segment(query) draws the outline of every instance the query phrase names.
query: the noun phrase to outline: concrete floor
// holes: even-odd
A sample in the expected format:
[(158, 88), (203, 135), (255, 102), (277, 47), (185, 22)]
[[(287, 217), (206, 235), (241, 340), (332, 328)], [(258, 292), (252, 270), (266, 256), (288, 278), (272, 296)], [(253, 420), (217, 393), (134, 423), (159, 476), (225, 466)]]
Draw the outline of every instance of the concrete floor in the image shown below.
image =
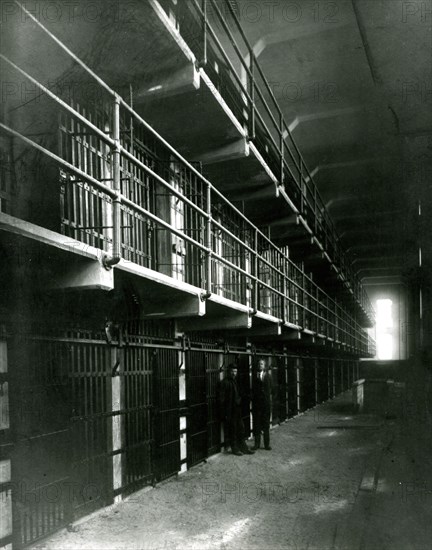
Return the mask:
[(432, 523), (429, 512), (432, 502), (432, 480), (430, 430), (429, 416), (425, 410), (406, 407), (398, 419), (388, 419), (374, 414), (353, 414), (351, 408), (351, 392), (332, 400), (272, 430), (272, 452), (261, 450), (250, 456), (236, 457), (230, 454), (220, 454), (175, 479), (164, 482), (155, 489), (142, 491), (76, 526), (76, 532), (63, 531), (32, 548), (57, 550), (76, 549), (228, 549), (275, 549), (430, 549), (432, 539)]

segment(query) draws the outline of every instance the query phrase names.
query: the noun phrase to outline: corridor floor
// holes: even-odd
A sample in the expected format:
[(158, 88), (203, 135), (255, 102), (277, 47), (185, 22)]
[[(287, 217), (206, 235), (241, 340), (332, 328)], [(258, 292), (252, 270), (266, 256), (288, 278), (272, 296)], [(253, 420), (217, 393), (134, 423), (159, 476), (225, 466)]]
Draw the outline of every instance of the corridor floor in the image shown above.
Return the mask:
[(432, 538), (432, 525), (427, 512), (432, 502), (432, 474), (428, 418), (413, 414), (394, 420), (377, 415), (353, 414), (351, 407), (351, 392), (343, 395), (285, 423), (272, 431), (272, 452), (260, 450), (253, 455), (239, 457), (223, 453), (177, 477), (160, 484), (155, 489), (145, 490), (77, 525), (72, 533), (66, 530), (32, 547), (39, 549), (123, 549), (134, 550), (157, 549), (346, 549), (429, 549)]

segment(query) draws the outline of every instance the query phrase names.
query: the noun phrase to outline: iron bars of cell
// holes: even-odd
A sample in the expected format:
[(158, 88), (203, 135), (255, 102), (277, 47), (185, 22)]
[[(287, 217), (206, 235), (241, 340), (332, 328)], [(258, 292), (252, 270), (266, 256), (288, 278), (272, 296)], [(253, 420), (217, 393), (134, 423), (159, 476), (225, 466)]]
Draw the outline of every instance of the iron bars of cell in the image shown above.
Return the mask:
[[(177, 274), (183, 280), (206, 290), (208, 294), (215, 292), (248, 306), (254, 311), (262, 311), (283, 322), (289, 322), (289, 311), (297, 311), (295, 319), (299, 328), (317, 328), (317, 323), (324, 322), (329, 334), (333, 329), (347, 345), (361, 347), (363, 340), (360, 327), (333, 301), (328, 297), (302, 272), (297, 279), (291, 275), (299, 270), (286, 256), (194, 168), (170, 146), (114, 92), (110, 93), (112, 104), (109, 110), (112, 129), (100, 129), (75, 108), (69, 105), (2, 55), (4, 61), (27, 77), (65, 112), (107, 145), (111, 152), (111, 157), (104, 160), (111, 165), (111, 178), (95, 178), (91, 173), (91, 164), (82, 163), (83, 156), (72, 154), (68, 161), (3, 124), (1, 128), (49, 157), (67, 172), (69, 184), (81, 189), (74, 196), (76, 201), (82, 199), (83, 192), (94, 194), (96, 190), (102, 193), (102, 202), (108, 211), (111, 207), (113, 252), (106, 266), (121, 258), (121, 253), (134, 237), (124, 235), (121, 212), (133, 213), (133, 219), (146, 224), (177, 238), (176, 249), (186, 243), (194, 250), (204, 254), (207, 263), (206, 276), (196, 269), (194, 278), (189, 280), (187, 270)], [(145, 158), (132, 145), (121, 139), (122, 109), (134, 119), (139, 129), (144, 130), (155, 139), (168, 157), (174, 178), (160, 176), (160, 168), (150, 153)], [(152, 187), (153, 199), (164, 194), (157, 191), (156, 186), (163, 190), (169, 202), (182, 203), (181, 220), (183, 226), (176, 227), (169, 211), (164, 220), (160, 213), (159, 204), (154, 200), (143, 206), (137, 202), (137, 190), (131, 191), (130, 178), (121, 178), (122, 170), (125, 174), (125, 163), (129, 163), (149, 178), (147, 187)], [(190, 180), (192, 175), (199, 185), (190, 196), (182, 182)], [(149, 267), (162, 271), (161, 259), (155, 254), (154, 261)], [(187, 223), (186, 208), (195, 215), (193, 224)], [(203, 189), (206, 189), (207, 204), (202, 203)], [(107, 185), (99, 180), (113, 180), (113, 187)], [(194, 231), (201, 226), (205, 228), (198, 237)], [(177, 165), (186, 176), (179, 179)], [(286, 292), (286, 288), (294, 288), (294, 296)], [(124, 186), (121, 180), (129, 180), (129, 185)], [(117, 209), (112, 207), (112, 203), (117, 204)]]
[[(185, 20), (186, 11), (193, 14), (188, 20), (188, 36), (184, 36), (192, 50), (199, 60), (198, 64), (200, 68), (204, 68), (237, 118), (248, 126), (248, 138), (257, 145), (273, 172), (277, 175), (280, 186), (284, 185), (298, 212), (308, 227), (312, 228), (316, 239), (335, 262), (347, 279), (346, 284), (367, 317), (371, 320), (374, 314), (366, 293), (348, 263), (340, 244), (336, 230), (310, 172), (286, 122), (272, 89), (259, 64), (232, 5), (229, 0), (224, 0), (223, 4), (226, 8), (223, 13), (215, 0), (195, 0), (176, 9), (179, 22)], [(187, 40), (189, 34), (194, 37), (202, 36), (202, 43), (198, 40)], [(234, 31), (242, 38), (240, 42), (234, 35)], [(225, 31), (220, 36), (215, 29)], [(215, 16), (214, 26), (211, 21), (211, 15)], [(245, 121), (245, 107), (249, 113)], [(191, 32), (194, 24), (197, 32)], [(219, 59), (223, 60), (224, 65), (219, 64)], [(199, 20), (203, 28), (199, 29)], [(240, 68), (240, 72), (236, 69), (235, 65)]]

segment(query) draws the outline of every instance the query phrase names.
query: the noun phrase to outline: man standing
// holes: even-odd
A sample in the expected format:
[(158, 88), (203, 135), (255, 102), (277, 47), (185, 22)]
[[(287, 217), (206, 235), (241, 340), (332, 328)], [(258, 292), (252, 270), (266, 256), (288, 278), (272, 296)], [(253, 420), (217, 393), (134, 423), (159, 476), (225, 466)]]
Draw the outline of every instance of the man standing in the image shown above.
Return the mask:
[(248, 448), (245, 441), (245, 433), (241, 410), (241, 398), (236, 380), (237, 374), (237, 367), (233, 364), (229, 364), (227, 371), (227, 375), (222, 381), (220, 385), (220, 392), (219, 396), (221, 417), (224, 423), (225, 444), (229, 443), (232, 453), (237, 456), (245, 454), (253, 454), (253, 451)]
[(265, 371), (265, 362), (261, 358), (258, 362), (257, 370), (253, 378), (252, 392), (253, 430), (255, 441), (255, 446), (251, 449), (256, 450), (260, 448), (261, 440), (261, 432), (263, 432), (264, 438), (264, 448), (269, 451), (271, 450), (270, 443), (270, 422), (272, 402), (272, 382), (270, 374)]

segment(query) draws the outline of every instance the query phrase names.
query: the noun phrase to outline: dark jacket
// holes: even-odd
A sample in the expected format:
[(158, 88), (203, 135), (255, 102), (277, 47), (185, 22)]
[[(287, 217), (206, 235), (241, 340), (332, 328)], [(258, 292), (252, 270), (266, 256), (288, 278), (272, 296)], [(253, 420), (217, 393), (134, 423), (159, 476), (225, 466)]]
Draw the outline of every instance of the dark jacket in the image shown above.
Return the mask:
[(241, 397), (236, 380), (226, 377), (220, 382), (219, 391), (219, 400), (220, 416), (222, 420), (226, 419), (230, 419), (233, 415), (235, 410), (241, 406)]
[(270, 411), (272, 402), (273, 388), (272, 380), (271, 375), (266, 371), (264, 375), (263, 380), (260, 379), (258, 371), (253, 375), (252, 384), (252, 403), (253, 409), (261, 409)]

